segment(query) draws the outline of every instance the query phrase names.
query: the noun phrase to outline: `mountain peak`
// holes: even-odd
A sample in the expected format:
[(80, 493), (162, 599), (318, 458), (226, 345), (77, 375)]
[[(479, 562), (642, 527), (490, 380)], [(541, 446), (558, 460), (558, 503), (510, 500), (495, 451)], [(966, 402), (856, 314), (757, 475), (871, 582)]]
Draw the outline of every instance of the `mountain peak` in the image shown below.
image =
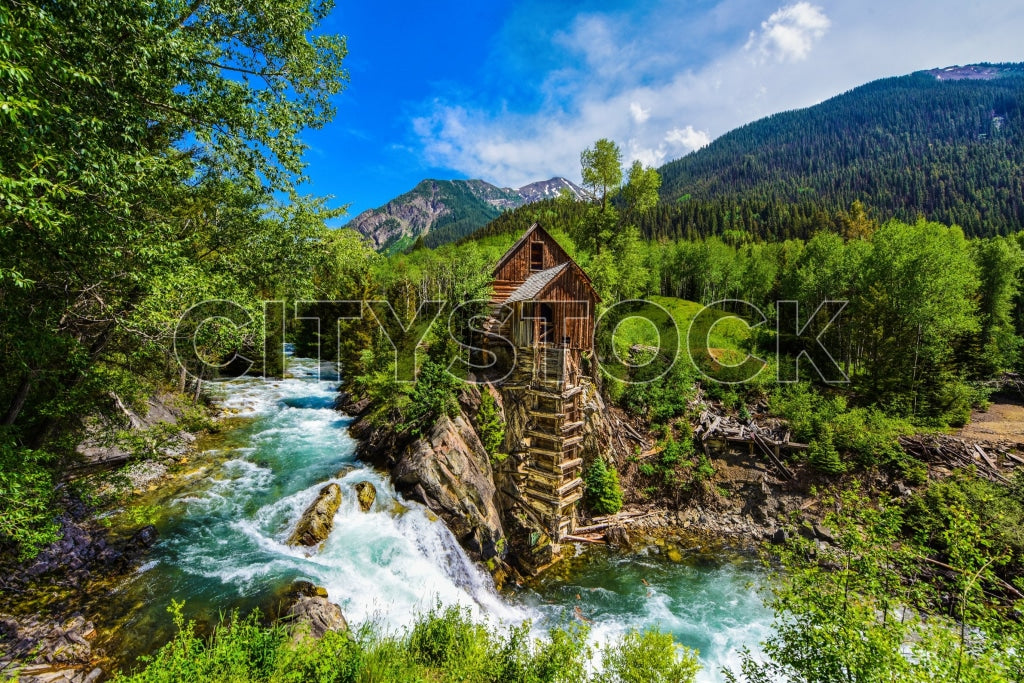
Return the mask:
[(567, 190), (578, 198), (583, 196), (583, 190), (562, 176), (528, 184), (518, 189), (501, 188), (480, 179), (456, 180), (424, 179), (411, 190), (389, 201), (383, 206), (362, 212), (347, 225), (370, 239), (377, 250), (391, 253), (403, 250), (423, 236), (428, 246), (434, 247), (457, 240), (479, 229), (505, 211), (514, 209), (524, 205), (558, 197), (563, 190)]
[(1024, 65), (1018, 64), (1001, 64), (982, 63), (962, 66), (958, 65), (924, 71), (941, 81), (979, 80), (992, 80), (1009, 76), (1019, 76), (1024, 75)]

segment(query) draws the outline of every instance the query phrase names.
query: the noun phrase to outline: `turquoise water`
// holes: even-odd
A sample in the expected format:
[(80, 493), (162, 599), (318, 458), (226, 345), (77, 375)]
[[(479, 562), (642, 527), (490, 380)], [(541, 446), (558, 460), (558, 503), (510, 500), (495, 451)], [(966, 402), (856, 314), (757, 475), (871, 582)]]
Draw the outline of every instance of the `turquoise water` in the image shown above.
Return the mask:
[[(174, 600), (186, 602), (185, 615), (203, 622), (215, 622), (221, 610), (272, 608), (277, 591), (299, 578), (324, 586), (352, 624), (373, 620), (388, 628), (400, 628), (436, 602), (468, 605), (479, 617), (514, 624), (529, 618), (540, 628), (581, 616), (592, 622), (594, 639), (601, 640), (633, 627), (655, 625), (675, 633), (682, 643), (699, 648), (706, 666), (701, 680), (718, 680), (718, 666), (734, 660), (738, 646), (755, 646), (771, 620), (748, 584), (760, 575), (753, 561), (735, 553), (721, 560), (702, 553), (684, 553), (684, 563), (673, 563), (652, 552), (627, 557), (594, 550), (575, 563), (566, 581), (554, 575), (535, 587), (504, 596), (497, 593), (488, 574), (470, 562), (444, 524), (419, 505), (402, 499), (384, 476), (355, 459), (355, 443), (346, 431), (350, 420), (333, 410), (336, 380), (308, 359), (289, 359), (292, 378), (280, 380), (244, 379), (216, 386), (219, 406), (245, 420), (192, 462), (198, 468), (177, 487), (153, 494), (166, 510), (151, 560), (123, 585), (110, 610), (127, 616), (109, 644), (110, 652), (141, 654), (159, 646), (172, 635), (165, 608)], [(284, 544), (301, 513), (327, 482), (339, 483), (344, 497), (331, 535), (319, 552)], [(360, 481), (373, 482), (378, 498), (369, 514), (360, 511), (353, 488)]]
[(605, 642), (632, 629), (642, 629), (653, 626), (672, 633), (678, 642), (699, 651), (703, 667), (698, 681), (720, 681), (722, 667), (738, 668), (741, 647), (747, 647), (756, 652), (758, 643), (768, 635), (772, 616), (758, 596), (756, 584), (763, 574), (760, 563), (751, 555), (720, 548), (705, 548), (690, 540), (690, 550), (683, 550), (681, 562), (671, 561), (655, 546), (628, 556), (602, 547), (589, 548), (562, 572), (557, 568), (529, 590), (513, 597), (513, 602), (526, 606), (543, 616), (540, 623), (552, 624), (575, 620), (587, 622), (596, 641)]

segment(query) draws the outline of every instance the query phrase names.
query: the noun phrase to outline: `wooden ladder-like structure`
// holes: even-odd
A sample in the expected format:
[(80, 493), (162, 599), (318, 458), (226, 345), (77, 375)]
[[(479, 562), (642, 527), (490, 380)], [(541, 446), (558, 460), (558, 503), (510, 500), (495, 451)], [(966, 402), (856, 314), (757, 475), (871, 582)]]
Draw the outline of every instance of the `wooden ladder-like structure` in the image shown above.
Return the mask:
[(583, 416), (581, 406), (582, 386), (578, 384), (579, 375), (574, 352), (563, 348), (538, 347), (533, 355), (533, 380), (528, 390), (527, 456), (520, 470), (522, 478), (522, 494), (528, 505), (544, 520), (553, 541), (557, 543), (564, 536), (572, 533), (576, 525), (576, 504), (583, 496), (583, 481), (580, 476), (583, 461), (579, 454), (583, 436)]

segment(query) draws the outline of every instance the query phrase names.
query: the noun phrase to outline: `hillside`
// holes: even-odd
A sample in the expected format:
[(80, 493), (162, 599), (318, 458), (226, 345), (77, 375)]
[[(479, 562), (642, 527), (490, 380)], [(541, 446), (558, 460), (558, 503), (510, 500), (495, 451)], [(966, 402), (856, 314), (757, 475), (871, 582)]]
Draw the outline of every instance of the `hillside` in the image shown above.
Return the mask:
[(674, 205), (692, 200), (726, 206), (735, 201), (746, 205), (752, 214), (771, 210), (781, 204), (810, 206), (832, 213), (860, 199), (878, 216), (914, 220), (920, 214), (936, 221), (959, 224), (970, 235), (1007, 234), (1024, 225), (1024, 65), (981, 65), (934, 70), (872, 82), (809, 108), (777, 114), (736, 129), (705, 148), (661, 167), (663, 200)]
[(368, 237), (379, 251), (392, 252), (400, 251), (411, 245), (422, 235), (427, 246), (434, 247), (465, 237), (496, 218), (504, 211), (558, 196), (563, 189), (567, 189), (577, 197), (582, 196), (582, 189), (564, 178), (554, 178), (527, 185), (517, 189), (501, 188), (481, 180), (423, 180), (412, 190), (395, 198), (383, 206), (360, 213), (348, 226)]

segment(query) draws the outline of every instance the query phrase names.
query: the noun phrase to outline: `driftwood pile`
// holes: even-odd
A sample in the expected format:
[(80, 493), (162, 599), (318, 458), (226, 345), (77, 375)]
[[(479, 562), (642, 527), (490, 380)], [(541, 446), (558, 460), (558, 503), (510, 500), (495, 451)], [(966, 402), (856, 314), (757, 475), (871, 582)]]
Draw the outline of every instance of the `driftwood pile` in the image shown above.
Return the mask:
[(927, 463), (954, 468), (974, 467), (979, 476), (995, 483), (1009, 484), (1011, 480), (1006, 476), (1005, 469), (1024, 466), (1024, 458), (1010, 452), (1007, 446), (988, 444), (983, 446), (979, 443), (945, 435), (915, 435), (899, 437), (900, 446), (908, 453)]
[(1024, 396), (1024, 376), (1017, 373), (1006, 373), (994, 379), (985, 382), (984, 386), (988, 387), (997, 391)]
[(619, 545), (628, 543), (628, 536), (624, 533), (624, 528), (654, 514), (654, 512), (623, 512), (612, 515), (592, 518), (591, 524), (575, 528), (572, 535), (565, 535), (560, 539), (564, 542), (603, 544), (610, 543), (614, 540), (624, 539)]
[(805, 450), (808, 445), (791, 441), (791, 432), (784, 423), (778, 422), (760, 424), (753, 419), (744, 420), (719, 413), (709, 406), (702, 412), (697, 425), (694, 430), (694, 438), (707, 450), (708, 441), (718, 440), (734, 446), (746, 444), (769, 460), (783, 479), (790, 480), (794, 478), (794, 473), (782, 462), (781, 455), (782, 451)]

